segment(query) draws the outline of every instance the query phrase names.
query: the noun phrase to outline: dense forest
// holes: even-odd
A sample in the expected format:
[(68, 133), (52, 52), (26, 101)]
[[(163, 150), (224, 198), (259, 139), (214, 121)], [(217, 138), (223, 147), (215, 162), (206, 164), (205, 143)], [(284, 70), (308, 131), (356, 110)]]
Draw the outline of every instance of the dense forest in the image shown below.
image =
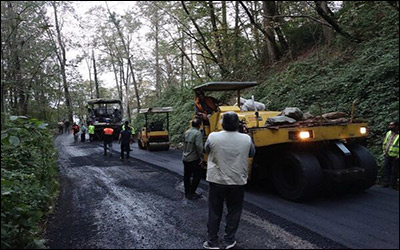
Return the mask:
[[(87, 113), (86, 100), (94, 98), (105, 97), (121, 99), (123, 103), (124, 118), (132, 121), (137, 129), (143, 121), (137, 115), (139, 108), (155, 106), (173, 106), (175, 111), (171, 115), (171, 141), (178, 146), (193, 114), (193, 87), (211, 81), (258, 81), (260, 85), (244, 93), (245, 99), (255, 95), (256, 100), (265, 103), (268, 110), (282, 110), (286, 107), (298, 107), (304, 112), (313, 113), (339, 111), (350, 112), (353, 102), (356, 108), (356, 117), (369, 123), (371, 129), (368, 146), (382, 166), (380, 147), (389, 122), (399, 118), (399, 1), (138, 1), (121, 9), (115, 7), (115, 2), (94, 2), (83, 12), (77, 9), (75, 2), (59, 1), (1, 1), (1, 109), (2, 127), (2, 206), (14, 206), (14, 200), (3, 201), (11, 192), (26, 192), (14, 188), (15, 182), (26, 179), (44, 194), (34, 206), (45, 207), (46, 202), (54, 196), (56, 185), (49, 180), (53, 175), (55, 153), (51, 151), (44, 154), (45, 167), (24, 162), (25, 157), (40, 157), (41, 147), (29, 153), (20, 146), (33, 147), (43, 137), (47, 138), (43, 146), (51, 147), (51, 137), (46, 128), (55, 128), (58, 120), (83, 121)], [(28, 239), (37, 239), (37, 229), (26, 225), (26, 231), (10, 223), (12, 216), (20, 218), (22, 214), (2, 213), (2, 247), (30, 247), (43, 243), (37, 240), (16, 245), (14, 240), (22, 235)], [(36, 176), (41, 181), (34, 181), (29, 172), (36, 167), (51, 173)], [(215, 96), (224, 101), (232, 104), (236, 101), (230, 92)], [(36, 214), (29, 224), (34, 224), (41, 219), (42, 214)], [(32, 128), (40, 131), (27, 141)], [(27, 168), (16, 173), (15, 169), (27, 164)], [(106, 74), (113, 76), (102, 80)], [(21, 207), (22, 213), (29, 208)]]

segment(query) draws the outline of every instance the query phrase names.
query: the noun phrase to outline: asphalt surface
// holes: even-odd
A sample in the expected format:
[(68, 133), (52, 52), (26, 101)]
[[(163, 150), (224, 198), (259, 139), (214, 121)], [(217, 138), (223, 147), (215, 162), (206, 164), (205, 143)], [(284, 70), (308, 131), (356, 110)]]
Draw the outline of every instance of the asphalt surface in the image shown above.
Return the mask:
[[(59, 157), (61, 192), (54, 212), (48, 221), (46, 235), (49, 247), (57, 249), (75, 249), (110, 248), (114, 249), (147, 248), (162, 248), (195, 249), (201, 248), (207, 234), (206, 226), (207, 218), (207, 183), (202, 181), (198, 190), (205, 196), (201, 199), (192, 201), (186, 200), (183, 195), (181, 152), (177, 150), (150, 152), (137, 149), (136, 144), (131, 153), (132, 158), (128, 163), (119, 161), (118, 145), (114, 144), (114, 156), (102, 156), (103, 149), (100, 142), (74, 143), (71, 135), (64, 135), (56, 138), (56, 142), (59, 152)], [(398, 192), (376, 187), (358, 195), (330, 198), (322, 198), (303, 204), (285, 201), (272, 192), (260, 186), (247, 189), (241, 223), (237, 234), (238, 248), (249, 249), (272, 248), (277, 249), (364, 248), (399, 249), (399, 199)], [(221, 222), (220, 237), (222, 237), (224, 222)]]

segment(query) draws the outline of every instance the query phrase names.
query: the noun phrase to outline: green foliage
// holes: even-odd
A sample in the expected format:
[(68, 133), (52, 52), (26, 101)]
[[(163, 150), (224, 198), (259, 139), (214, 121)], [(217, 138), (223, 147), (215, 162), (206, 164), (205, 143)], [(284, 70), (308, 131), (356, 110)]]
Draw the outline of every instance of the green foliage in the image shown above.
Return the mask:
[(44, 215), (49, 211), (51, 201), (53, 201), (58, 191), (58, 170), (56, 162), (56, 153), (53, 145), (51, 133), (47, 128), (48, 125), (36, 119), (29, 119), (23, 116), (14, 116), (10, 117), (1, 117), (8, 122), (2, 127), (1, 138), (1, 194), (2, 198), (1, 207), (1, 248), (44, 248), (44, 241), (40, 239), (40, 235), (41, 230), (40, 225), (44, 219)]

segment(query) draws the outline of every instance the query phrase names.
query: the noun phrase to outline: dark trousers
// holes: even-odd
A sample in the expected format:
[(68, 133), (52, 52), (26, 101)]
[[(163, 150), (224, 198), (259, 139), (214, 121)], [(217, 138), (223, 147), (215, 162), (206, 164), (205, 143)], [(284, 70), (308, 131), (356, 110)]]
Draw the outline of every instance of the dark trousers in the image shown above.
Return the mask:
[(78, 133), (76, 132), (75, 131), (73, 135), (74, 137), (74, 142), (78, 142)]
[(112, 145), (112, 141), (110, 141), (104, 140), (104, 155), (107, 155), (107, 150), (108, 146), (110, 150), (110, 154), (111, 156)]
[(126, 152), (127, 156), (126, 158), (129, 159), (130, 145), (131, 144), (121, 144), (121, 159), (124, 159), (124, 152)]
[(224, 199), (225, 200), (228, 212), (226, 216), (226, 220), (225, 233), (224, 240), (228, 243), (232, 243), (235, 239), (235, 235), (237, 231), (242, 213), (245, 185), (222, 185), (209, 182), (209, 210), (207, 227), (208, 229), (208, 241), (214, 244), (218, 244), (218, 233), (223, 212)]
[(390, 185), (393, 188), (395, 188), (397, 183), (397, 180), (399, 176), (399, 159), (394, 157), (385, 156), (384, 171), (384, 182), (386, 185)]
[(94, 138), (94, 134), (90, 134), (89, 132), (89, 138), (90, 142), (92, 142)]
[(187, 195), (194, 194), (200, 182), (201, 178), (201, 173), (200, 160), (196, 160), (191, 162), (187, 162), (183, 161), (184, 167), (184, 179), (185, 195)]
[(86, 137), (85, 139), (85, 133), (81, 133), (81, 142), (85, 142)]

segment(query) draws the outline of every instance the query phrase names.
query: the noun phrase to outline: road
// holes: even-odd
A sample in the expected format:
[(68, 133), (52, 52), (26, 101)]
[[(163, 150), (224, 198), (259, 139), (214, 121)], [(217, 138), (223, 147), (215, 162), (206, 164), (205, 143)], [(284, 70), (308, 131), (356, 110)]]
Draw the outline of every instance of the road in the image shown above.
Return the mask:
[[(121, 162), (117, 152), (111, 157), (103, 157), (101, 143), (73, 143), (72, 136), (63, 135), (56, 138), (56, 142), (59, 152), (61, 191), (55, 212), (48, 221), (46, 234), (50, 248), (200, 248), (206, 236), (207, 206), (207, 183), (203, 180), (199, 188), (204, 195), (202, 199), (194, 201), (184, 200), (183, 193), (181, 151), (175, 150), (160, 152), (149, 152), (137, 149), (135, 144), (131, 155), (135, 158), (128, 162)], [(259, 185), (247, 189), (243, 215), (237, 236), (238, 248), (252, 249), (257, 248), (293, 248), (297, 249), (336, 248), (358, 248), (399, 249), (399, 196), (397, 191), (374, 187), (360, 194), (341, 197), (323, 197), (307, 203), (295, 203), (284, 200), (271, 191)], [(114, 150), (119, 151), (118, 145), (114, 143)]]

